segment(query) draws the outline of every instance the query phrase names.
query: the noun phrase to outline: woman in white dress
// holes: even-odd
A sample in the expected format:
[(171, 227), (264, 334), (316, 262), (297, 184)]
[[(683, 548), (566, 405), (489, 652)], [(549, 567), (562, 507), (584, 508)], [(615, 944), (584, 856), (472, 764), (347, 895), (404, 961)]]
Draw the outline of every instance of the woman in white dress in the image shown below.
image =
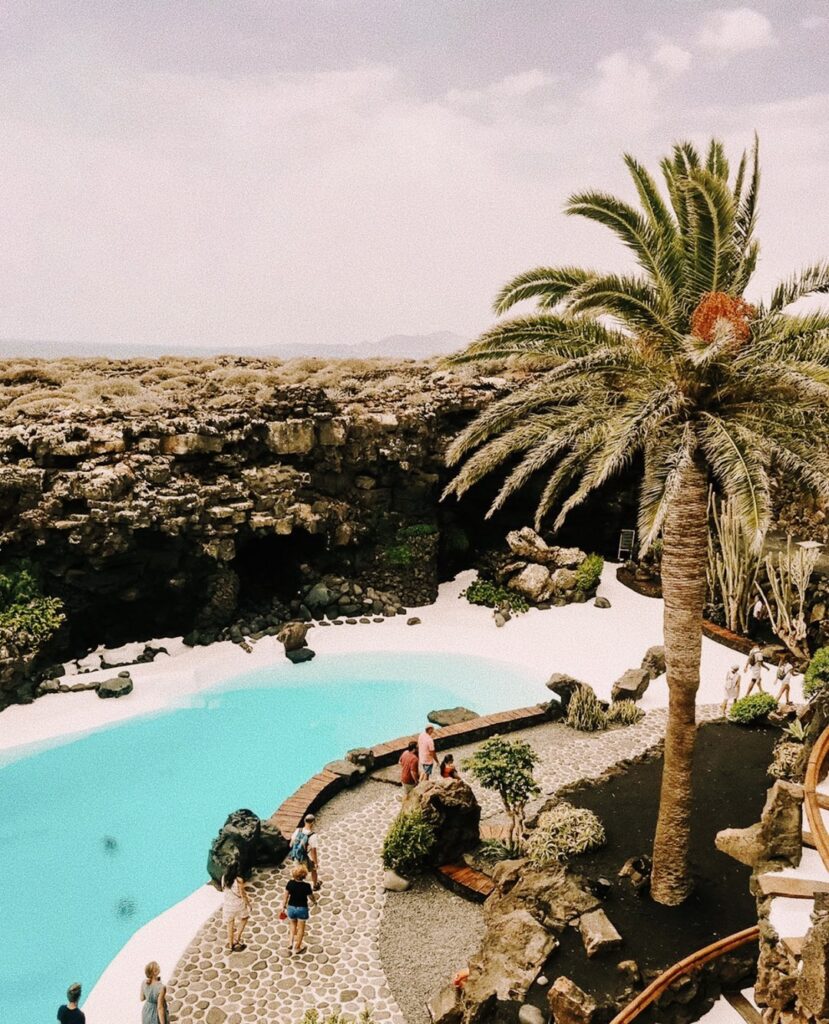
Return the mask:
[(231, 864), (226, 871), (222, 879), (223, 903), (223, 920), (228, 930), (228, 951), (240, 951), (245, 948), (241, 941), (250, 913), (250, 902), (243, 879), (238, 873), (238, 868), (237, 864)]

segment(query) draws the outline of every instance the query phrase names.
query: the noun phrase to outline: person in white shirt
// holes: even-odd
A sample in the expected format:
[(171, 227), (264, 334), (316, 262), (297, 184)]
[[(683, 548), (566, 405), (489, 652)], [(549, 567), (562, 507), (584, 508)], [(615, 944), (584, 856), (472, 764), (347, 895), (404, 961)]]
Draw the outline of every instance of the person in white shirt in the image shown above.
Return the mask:
[[(783, 657), (776, 673), (780, 688), (777, 697), (778, 704), (785, 703), (791, 703), (790, 686), (793, 673), (793, 664), (785, 657)], [(783, 699), (785, 694), (785, 702)]]
[(733, 666), (726, 674), (724, 686), (724, 699), (721, 706), (721, 712), (724, 717), (726, 715), (729, 702), (734, 703), (739, 697), (739, 693), (741, 676), (738, 664)]
[(747, 697), (756, 686), (757, 690), (761, 693), (765, 692), (762, 686), (762, 673), (765, 667), (763, 653), (760, 647), (755, 645), (751, 650), (748, 657), (744, 671), (749, 671), (750, 675), (750, 680), (746, 695)]

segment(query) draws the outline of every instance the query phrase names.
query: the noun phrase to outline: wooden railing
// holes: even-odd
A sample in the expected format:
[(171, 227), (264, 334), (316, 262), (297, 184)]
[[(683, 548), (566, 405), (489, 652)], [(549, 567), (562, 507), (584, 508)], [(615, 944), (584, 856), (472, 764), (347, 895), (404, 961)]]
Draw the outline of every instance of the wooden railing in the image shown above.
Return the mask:
[(629, 1024), (658, 999), (661, 994), (677, 979), (701, 967), (705, 964), (747, 944), (759, 938), (759, 927), (755, 925), (744, 930), (726, 937), (689, 955), (666, 970), (640, 993), (612, 1020), (611, 1024)]
[(816, 788), (824, 774), (824, 765), (829, 755), (829, 726), (820, 735), (812, 750), (808, 763), (804, 781), (804, 801), (812, 839), (825, 868), (829, 871), (829, 835), (821, 811), (821, 800)]

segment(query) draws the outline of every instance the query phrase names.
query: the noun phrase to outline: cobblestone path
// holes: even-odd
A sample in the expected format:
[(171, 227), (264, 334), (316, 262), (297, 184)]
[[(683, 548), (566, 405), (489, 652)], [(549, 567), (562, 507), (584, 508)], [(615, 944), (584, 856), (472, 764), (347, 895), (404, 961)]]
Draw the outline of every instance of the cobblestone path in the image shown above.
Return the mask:
[[(384, 970), (381, 952), (379, 939), (385, 899), (379, 853), (386, 830), (398, 807), (399, 789), (376, 781), (369, 781), (336, 797), (317, 814), (323, 887), (306, 932), (307, 952), (299, 956), (288, 953), (288, 925), (277, 920), (288, 869), (259, 870), (250, 884), (253, 911), (245, 936), (247, 950), (229, 954), (220, 912), (213, 915), (194, 938), (174, 972), (167, 989), (173, 1024), (297, 1024), (307, 1008), (342, 1009), (355, 1017), (364, 1006), (370, 1007), (378, 1024), (404, 1024), (415, 1016), (410, 1009), (405, 1017), (400, 1006), (412, 1007), (404, 989), (413, 982), (411, 975), (393, 978), (397, 1000)], [(597, 776), (618, 762), (644, 753), (662, 739), (667, 711), (653, 710), (638, 725), (591, 734), (576, 732), (556, 723), (511, 734), (529, 740), (541, 758), (536, 774), (545, 797), (566, 784)], [(498, 816), (502, 809), (496, 795), (475, 787), (485, 818)], [(718, 709), (708, 706), (697, 709), (700, 721), (715, 717)], [(477, 745), (459, 746), (455, 751), (458, 762)], [(463, 937), (455, 936), (455, 949)]]

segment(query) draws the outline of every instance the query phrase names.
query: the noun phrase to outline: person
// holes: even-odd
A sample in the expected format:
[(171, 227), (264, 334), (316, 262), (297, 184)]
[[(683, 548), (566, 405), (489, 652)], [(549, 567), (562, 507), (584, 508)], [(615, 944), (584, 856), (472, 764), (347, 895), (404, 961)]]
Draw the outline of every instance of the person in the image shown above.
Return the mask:
[(721, 712), (724, 717), (727, 712), (728, 702), (732, 703), (739, 698), (740, 680), (740, 672), (739, 665), (735, 664), (726, 674), (724, 688), (724, 698), (721, 707)]
[(152, 961), (145, 966), (145, 979), (141, 984), (140, 998), (144, 1004), (142, 1008), (142, 1024), (167, 1024), (166, 988), (161, 981), (159, 963)]
[(454, 762), (454, 758), (452, 754), (447, 754), (440, 765), (440, 772), (441, 778), (448, 778), (457, 779), (460, 777)]
[(751, 650), (748, 657), (744, 671), (749, 671), (750, 675), (750, 680), (746, 695), (748, 696), (756, 686), (760, 693), (764, 692), (762, 685), (762, 673), (764, 669), (764, 658), (763, 653), (760, 647), (756, 645)]
[(237, 952), (246, 948), (241, 940), (250, 916), (250, 900), (243, 880), (239, 874), (238, 865), (234, 862), (229, 865), (222, 879), (223, 905), (222, 911), (224, 923), (227, 927), (228, 942), (227, 946), (228, 951)]
[(439, 767), (438, 759), (436, 754), (434, 738), (435, 727), (428, 724), (418, 738), (418, 756), (422, 775), (429, 779), (435, 767)]
[[(780, 687), (777, 696), (777, 700), (778, 704), (785, 703), (791, 703), (790, 686), (793, 673), (793, 664), (784, 656), (782, 658), (776, 674)], [(785, 693), (785, 701), (782, 699)]]
[(314, 891), (318, 891), (322, 887), (318, 876), (319, 862), (319, 842), (315, 830), (315, 816), (310, 813), (305, 816), (303, 826), (296, 829), (292, 837), (289, 855), (292, 860), (304, 865), (311, 876)]
[(750, 626), (749, 631), (752, 639), (757, 640), (762, 639), (764, 624), (768, 618), (768, 613), (765, 605), (759, 592), (752, 607), (750, 617)]
[(401, 776), (400, 780), (403, 793), (404, 800), (418, 783), (419, 776), (418, 747), (417, 741), (412, 740), (408, 744), (406, 749), (400, 756), (399, 761), (401, 772)]
[(315, 900), (312, 887), (306, 880), (309, 871), (304, 864), (296, 863), (291, 872), (291, 878), (287, 881), (285, 891), (282, 908), (282, 914), (287, 913), (291, 935), (289, 952), (300, 954), (306, 951), (304, 940), (306, 924), (309, 917), (308, 899)]
[(78, 1007), (82, 989), (80, 983), (74, 983), (69, 986), (66, 993), (67, 999), (67, 1003), (60, 1006), (57, 1012), (57, 1020), (62, 1024), (85, 1024), (85, 1014)]

